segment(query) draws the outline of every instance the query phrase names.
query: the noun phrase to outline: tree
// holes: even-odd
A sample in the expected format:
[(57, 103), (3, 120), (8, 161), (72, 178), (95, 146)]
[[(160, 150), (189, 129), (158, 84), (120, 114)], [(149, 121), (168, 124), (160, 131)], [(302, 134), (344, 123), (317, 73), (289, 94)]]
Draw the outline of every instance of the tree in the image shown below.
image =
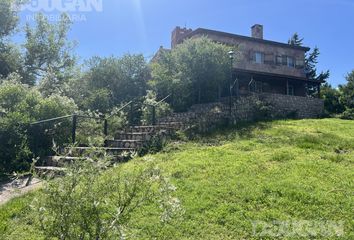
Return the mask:
[(341, 99), (341, 103), (347, 108), (345, 109), (354, 109), (354, 70), (346, 76), (346, 81), (348, 82), (344, 85), (340, 85), (339, 88), (340, 91), (342, 95), (340, 101)]
[(296, 46), (302, 46), (303, 44), (303, 42), (304, 38), (300, 38), (298, 34), (299, 33), (294, 33), (292, 37), (288, 40), (288, 44)]
[[(52, 143), (52, 138), (43, 136), (43, 128), (39, 129), (35, 129), (29, 126), (29, 123), (40, 120), (71, 114), (77, 109), (75, 103), (70, 99), (57, 95), (53, 95), (45, 99), (36, 88), (31, 88), (26, 85), (20, 83), (21, 79), (19, 75), (13, 74), (0, 85), (0, 111), (4, 113), (4, 116), (0, 117), (0, 172), (10, 173), (19, 170), (26, 170), (29, 166), (33, 153), (31, 146), (38, 145), (43, 147), (43, 152), (51, 149)], [(70, 135), (63, 136), (64, 132), (61, 130), (56, 137), (67, 139)]]
[(39, 14), (36, 19), (36, 25), (33, 27), (27, 24), (26, 29), (25, 57), (26, 78), (26, 83), (32, 85), (39, 81), (50, 72), (62, 85), (67, 79), (71, 77), (72, 70), (75, 64), (75, 58), (72, 53), (74, 48), (74, 43), (67, 40), (67, 36), (71, 23), (69, 18), (66, 14), (62, 14), (60, 22), (56, 24), (51, 24), (43, 14)]
[(337, 114), (341, 113), (345, 110), (344, 105), (340, 102), (341, 92), (337, 89), (333, 88), (330, 84), (326, 83), (322, 86), (321, 94), (321, 98), (324, 99), (324, 103), (326, 112), (329, 114)]
[(17, 0), (1, 0), (0, 5), (0, 40), (10, 35), (14, 32), (17, 25), (19, 19), (17, 15), (16, 6), (18, 7), (20, 4), (24, 2), (25, 1)]
[(195, 39), (190, 39), (179, 45), (171, 51), (166, 51), (158, 58), (156, 62), (152, 63), (152, 79), (149, 84), (160, 96), (162, 91), (165, 94), (172, 94), (172, 106), (177, 110), (183, 110), (194, 103), (214, 101), (220, 97), (223, 89), (228, 89), (228, 84), (230, 73), (230, 62), (228, 54), (231, 48), (221, 44), (216, 43), (206, 37)]
[[(82, 108), (87, 109), (96, 110), (105, 113), (124, 102), (127, 102), (137, 97), (141, 97), (145, 96), (147, 87), (147, 81), (149, 77), (149, 69), (143, 55), (131, 55), (127, 54), (120, 58), (112, 57), (105, 58), (95, 57), (88, 60), (85, 64), (86, 71), (82, 75), (80, 78), (70, 82), (70, 87), (71, 89), (69, 93)], [(104, 103), (98, 103), (102, 100)]]
[(18, 47), (10, 42), (8, 38), (10, 36), (14, 33), (18, 24), (18, 19), (17, 12), (15, 6), (19, 6), (22, 1), (10, 0), (2, 0), (0, 3), (0, 78), (7, 78), (11, 73), (16, 72), (21, 72), (23, 62), (21, 53)]
[[(307, 53), (306, 57), (305, 58), (305, 68), (306, 74), (308, 79), (317, 81), (322, 82), (324, 82), (329, 78), (330, 74), (329, 70), (322, 72), (318, 74), (317, 71), (316, 65), (318, 64), (318, 58), (320, 54), (319, 48), (315, 47), (311, 53)], [(300, 38), (298, 34), (299, 33), (294, 33), (292, 37), (288, 40), (288, 44), (295, 46), (303, 46), (303, 42), (304, 38)]]

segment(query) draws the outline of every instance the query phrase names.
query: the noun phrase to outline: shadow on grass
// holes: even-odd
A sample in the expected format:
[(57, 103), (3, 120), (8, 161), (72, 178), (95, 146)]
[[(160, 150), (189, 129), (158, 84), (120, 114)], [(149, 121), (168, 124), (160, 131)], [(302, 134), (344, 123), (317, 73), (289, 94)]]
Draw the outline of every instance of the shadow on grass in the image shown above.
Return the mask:
[(258, 122), (240, 122), (235, 125), (229, 126), (231, 125), (223, 125), (204, 133), (194, 133), (188, 136), (189, 140), (202, 144), (213, 145), (220, 145), (224, 141), (228, 141), (238, 139), (242, 140), (243, 139), (249, 139), (255, 137), (255, 130), (264, 130), (270, 128), (272, 125), (272, 121), (260, 121)]

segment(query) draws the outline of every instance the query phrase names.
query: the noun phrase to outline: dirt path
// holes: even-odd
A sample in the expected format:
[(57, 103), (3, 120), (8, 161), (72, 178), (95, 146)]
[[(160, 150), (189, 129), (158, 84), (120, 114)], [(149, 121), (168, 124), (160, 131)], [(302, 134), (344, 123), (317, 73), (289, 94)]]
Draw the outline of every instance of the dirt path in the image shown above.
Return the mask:
[(22, 179), (17, 179), (13, 181), (6, 183), (2, 184), (0, 187), (0, 206), (3, 205), (12, 199), (23, 195), (31, 191), (38, 189), (42, 186), (42, 182), (38, 179), (34, 179), (32, 180), (30, 185), (26, 187), (26, 183), (28, 178), (24, 178)]

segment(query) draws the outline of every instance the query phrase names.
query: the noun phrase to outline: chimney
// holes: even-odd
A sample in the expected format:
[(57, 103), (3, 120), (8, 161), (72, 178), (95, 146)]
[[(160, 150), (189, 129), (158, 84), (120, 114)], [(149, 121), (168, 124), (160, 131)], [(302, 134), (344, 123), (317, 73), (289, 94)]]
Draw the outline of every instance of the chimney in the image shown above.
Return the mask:
[(255, 38), (259, 39), (263, 39), (263, 25), (257, 24), (255, 24), (255, 25), (251, 27), (252, 31), (252, 37)]
[(173, 30), (172, 34), (171, 43), (171, 47), (172, 49), (181, 42), (186, 35), (193, 31), (192, 29), (182, 28), (178, 26)]

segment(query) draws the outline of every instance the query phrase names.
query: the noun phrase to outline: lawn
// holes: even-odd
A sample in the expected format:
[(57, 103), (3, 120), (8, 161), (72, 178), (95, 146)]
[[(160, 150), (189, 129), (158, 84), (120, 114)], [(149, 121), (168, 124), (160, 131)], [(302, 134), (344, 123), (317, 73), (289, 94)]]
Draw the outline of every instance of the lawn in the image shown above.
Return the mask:
[[(323, 238), (323, 229), (319, 231), (318, 224), (327, 227), (334, 223), (341, 239), (354, 239), (354, 122), (335, 119), (324, 119), (320, 120), (291, 120), (260, 123), (232, 129), (223, 129), (187, 142), (180, 141), (169, 144), (163, 152), (130, 161), (123, 166), (127, 171), (137, 165), (147, 164), (147, 159), (156, 163), (177, 187), (176, 194), (182, 203), (183, 211), (182, 219), (158, 229), (155, 220), (148, 215), (141, 215), (137, 212), (134, 217), (134, 225), (146, 239), (258, 239), (262, 229), (252, 229), (255, 223), (266, 223), (270, 226), (280, 226), (284, 223), (306, 223), (309, 228), (292, 235), (286, 232), (279, 237), (293, 239), (297, 237), (302, 238), (297, 233), (305, 234), (302, 239), (310, 239), (310, 231), (319, 238)], [(41, 233), (33, 227), (30, 216), (32, 214), (30, 206), (37, 193), (33, 193), (24, 197), (15, 199), (4, 206), (0, 207), (0, 239), (41, 239)], [(269, 234), (279, 233), (279, 228), (271, 228), (263, 238), (272, 239)], [(109, 170), (104, 174), (115, 174), (115, 168)], [(328, 236), (333, 235), (333, 230)]]

